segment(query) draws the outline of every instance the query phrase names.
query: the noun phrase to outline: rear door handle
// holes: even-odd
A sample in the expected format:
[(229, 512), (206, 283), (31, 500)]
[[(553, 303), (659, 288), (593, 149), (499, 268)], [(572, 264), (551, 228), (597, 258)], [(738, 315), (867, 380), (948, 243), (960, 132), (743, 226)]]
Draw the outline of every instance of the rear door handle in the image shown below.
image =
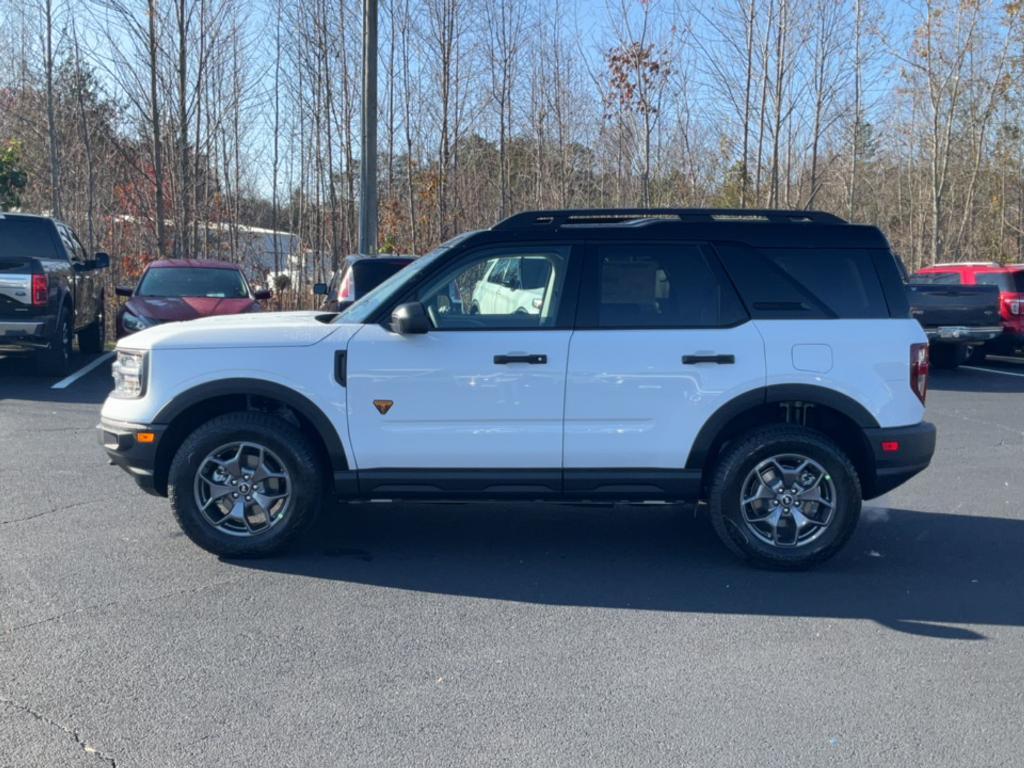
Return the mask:
[(547, 355), (541, 354), (529, 354), (527, 355), (495, 355), (493, 359), (494, 363), (498, 365), (521, 363), (535, 365), (543, 365), (547, 364)]
[(682, 356), (682, 363), (685, 365), (704, 363), (721, 364), (735, 364), (735, 356), (731, 354), (713, 354), (709, 355), (686, 355)]

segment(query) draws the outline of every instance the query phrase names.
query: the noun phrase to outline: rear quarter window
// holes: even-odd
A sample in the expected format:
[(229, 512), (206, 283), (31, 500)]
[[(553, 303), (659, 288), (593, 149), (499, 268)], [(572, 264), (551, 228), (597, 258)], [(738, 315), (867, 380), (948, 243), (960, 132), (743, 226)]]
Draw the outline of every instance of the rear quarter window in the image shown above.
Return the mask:
[(788, 275), (824, 304), (839, 318), (889, 318), (889, 309), (873, 261), (870, 251), (859, 249), (763, 249), (764, 253)]
[(1013, 293), (1020, 292), (1024, 292), (1024, 270), (1010, 272), (979, 272), (975, 274), (975, 280), (977, 284), (984, 285), (994, 285), (998, 287), (1001, 292), (1008, 292)]

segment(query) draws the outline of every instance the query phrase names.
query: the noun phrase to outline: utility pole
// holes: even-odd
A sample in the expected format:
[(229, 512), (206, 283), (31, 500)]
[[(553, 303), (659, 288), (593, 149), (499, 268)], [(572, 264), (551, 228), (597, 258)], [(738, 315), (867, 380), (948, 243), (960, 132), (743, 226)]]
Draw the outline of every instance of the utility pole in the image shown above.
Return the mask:
[(363, 81), (362, 85), (359, 231), (359, 250), (360, 254), (373, 255), (377, 250), (378, 207), (377, 202), (377, 37), (377, 0), (363, 0)]

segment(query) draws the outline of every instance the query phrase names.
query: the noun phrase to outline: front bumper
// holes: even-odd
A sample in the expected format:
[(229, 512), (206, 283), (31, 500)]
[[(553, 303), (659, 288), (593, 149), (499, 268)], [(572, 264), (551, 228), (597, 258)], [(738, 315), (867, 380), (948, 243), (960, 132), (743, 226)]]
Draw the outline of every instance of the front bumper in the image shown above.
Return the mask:
[(930, 342), (973, 344), (982, 344), (998, 337), (1003, 333), (1002, 325), (978, 327), (974, 326), (945, 326), (931, 327), (924, 329)]
[(0, 320), (0, 351), (23, 351), (49, 348), (55, 325), (54, 318), (47, 316), (37, 316), (29, 320), (22, 321), (6, 320)]
[[(124, 422), (103, 418), (97, 428), (100, 442), (107, 454), (110, 463), (120, 467), (130, 474), (141, 489), (152, 495), (163, 496), (165, 492), (157, 485), (155, 473), (158, 448), (166, 429), (166, 425), (149, 425)], [(155, 434), (155, 439), (149, 443), (138, 442), (137, 435), (143, 432)]]
[(873, 459), (872, 476), (866, 479), (863, 495), (864, 499), (875, 498), (897, 487), (922, 471), (929, 465), (934, 453), (936, 442), (936, 427), (928, 421), (916, 425), (896, 428), (865, 429), (864, 433), (870, 445)]

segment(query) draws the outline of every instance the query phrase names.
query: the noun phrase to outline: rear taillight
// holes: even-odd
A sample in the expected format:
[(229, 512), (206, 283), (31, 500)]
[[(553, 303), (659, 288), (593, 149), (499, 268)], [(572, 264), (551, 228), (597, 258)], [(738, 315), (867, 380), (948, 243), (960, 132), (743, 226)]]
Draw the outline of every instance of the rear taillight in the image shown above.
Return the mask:
[(1021, 316), (1024, 312), (1024, 294), (1016, 293), (1003, 293), (1001, 297), (1005, 308), (1005, 314), (1015, 316)]
[(36, 307), (43, 307), (47, 305), (49, 289), (48, 286), (48, 276), (44, 274), (36, 274), (32, 276), (32, 305)]
[(352, 276), (354, 270), (350, 269), (344, 276), (339, 287), (337, 299), (340, 302), (354, 300), (354, 289)]
[(910, 384), (913, 391), (924, 405), (927, 393), (928, 378), (930, 366), (929, 355), (929, 348), (927, 343), (911, 344), (910, 351)]

